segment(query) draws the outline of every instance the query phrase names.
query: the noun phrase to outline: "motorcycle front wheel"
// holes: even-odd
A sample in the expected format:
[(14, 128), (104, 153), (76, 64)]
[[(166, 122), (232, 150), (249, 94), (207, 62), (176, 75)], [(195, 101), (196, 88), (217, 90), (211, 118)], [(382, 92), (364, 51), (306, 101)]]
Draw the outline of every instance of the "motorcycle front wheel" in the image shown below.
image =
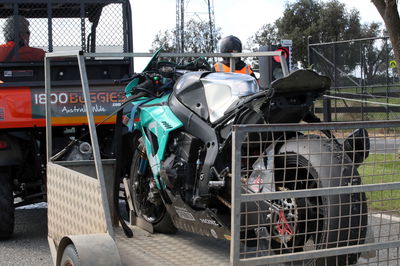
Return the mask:
[(136, 216), (137, 216), (152, 224), (155, 231), (162, 233), (175, 233), (177, 230), (172, 221), (170, 216), (167, 211), (161, 198), (161, 196), (155, 185), (154, 180), (145, 151), (143, 143), (140, 138), (137, 142), (135, 151), (133, 155), (130, 172), (129, 187)]

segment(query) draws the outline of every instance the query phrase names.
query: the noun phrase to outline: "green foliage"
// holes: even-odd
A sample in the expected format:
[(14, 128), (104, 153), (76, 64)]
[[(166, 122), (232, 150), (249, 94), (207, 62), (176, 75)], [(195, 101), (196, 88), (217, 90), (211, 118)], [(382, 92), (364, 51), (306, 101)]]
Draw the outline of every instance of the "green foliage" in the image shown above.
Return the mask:
[[(393, 52), (387, 41), (379, 44), (376, 41), (372, 40), (368, 42), (364, 42), (363, 48), (363, 54), (362, 52), (364, 63), (365, 61), (363, 72), (365, 76), (366, 85), (375, 84), (374, 80), (376, 80), (382, 73), (385, 77), (386, 75), (388, 59), (389, 58), (393, 57)], [(371, 36), (377, 36), (381, 34), (380, 23), (372, 23), (368, 24), (362, 25), (362, 38), (367, 38)]]
[[(199, 21), (192, 19), (185, 23), (185, 31), (184, 35), (185, 45), (185, 52), (200, 53), (211, 52), (215, 52), (218, 40), (222, 39), (221, 38), (220, 28), (217, 28), (213, 34), (213, 43), (214, 51), (212, 51), (210, 37), (209, 25), (207, 22)], [(161, 47), (163, 47), (163, 51), (168, 52), (176, 52), (176, 46), (175, 29), (171, 29), (163, 32), (159, 32), (155, 37), (153, 41), (151, 51), (155, 51)]]
[(271, 24), (267, 24), (263, 25), (253, 36), (248, 39), (247, 44), (247, 45), (249, 49), (254, 51), (258, 50), (258, 45), (270, 45), (275, 44), (279, 42), (278, 33), (276, 28), (275, 25)]
[(165, 30), (164, 32), (159, 31), (155, 37), (152, 43), (152, 47), (149, 51), (153, 53), (161, 47), (163, 48), (163, 52), (174, 52), (175, 50), (175, 36), (174, 31), (169, 30)]
[[(308, 47), (308, 40), (312, 43), (326, 42), (371, 37), (377, 37), (380, 33), (380, 25), (376, 23), (361, 25), (359, 11), (355, 9), (348, 11), (345, 5), (337, 0), (324, 1), (316, 0), (299, 0), (287, 3), (282, 17), (276, 20), (274, 24), (266, 24), (249, 39), (249, 46), (252, 50), (256, 50), (260, 45), (276, 44), (279, 39), (291, 39), (293, 42), (293, 56), (294, 62), (300, 61), (305, 66), (307, 65)], [(347, 53), (343, 54), (343, 60), (350, 62), (349, 58), (358, 54), (354, 50), (350, 49)], [(347, 70), (352, 70), (355, 66), (347, 62)]]

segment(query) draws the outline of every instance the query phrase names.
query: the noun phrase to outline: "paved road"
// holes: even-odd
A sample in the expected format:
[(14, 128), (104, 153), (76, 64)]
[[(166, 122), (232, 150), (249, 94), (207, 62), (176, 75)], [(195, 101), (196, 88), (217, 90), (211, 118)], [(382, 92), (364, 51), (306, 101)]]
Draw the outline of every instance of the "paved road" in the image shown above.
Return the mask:
[(397, 154), (400, 150), (400, 141), (399, 139), (387, 138), (371, 138), (370, 140), (371, 144), (371, 148), (370, 149), (371, 153), (381, 153), (379, 154), (388, 153)]
[(37, 209), (16, 209), (16, 220), (15, 233), (12, 239), (0, 242), (0, 266), (9, 266), (41, 265), (52, 265), (52, 261), (49, 248), (47, 241), (47, 209), (43, 208)]
[[(385, 137), (375, 138), (371, 137), (370, 140), (370, 153), (381, 154), (387, 153), (388, 154), (396, 154), (400, 152), (400, 141), (397, 137), (397, 139), (391, 138), (383, 138)], [(340, 143), (343, 143), (344, 139), (338, 139)]]
[[(52, 265), (52, 261), (47, 241), (47, 235), (46, 208), (38, 208), (34, 209), (16, 209), (16, 224), (14, 237), (10, 240), (0, 242), (0, 266), (15, 266), (36, 265), (43, 266)], [(375, 237), (380, 238), (384, 241), (391, 240), (397, 240), (400, 235), (400, 217), (385, 215), (374, 214), (369, 223), (374, 229)], [(368, 264), (367, 260), (361, 258), (359, 264), (377, 265), (373, 263), (377, 260), (384, 263), (381, 265), (398, 265), (398, 253), (394, 249), (388, 255), (386, 250), (379, 251), (379, 256), (371, 259)]]

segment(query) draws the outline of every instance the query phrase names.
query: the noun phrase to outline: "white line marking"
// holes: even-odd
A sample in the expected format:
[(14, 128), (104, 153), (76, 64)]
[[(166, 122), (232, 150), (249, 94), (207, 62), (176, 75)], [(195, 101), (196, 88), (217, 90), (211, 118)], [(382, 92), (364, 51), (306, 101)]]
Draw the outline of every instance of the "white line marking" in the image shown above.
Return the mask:
[(396, 222), (400, 222), (400, 217), (394, 215), (390, 215), (384, 214), (375, 213), (370, 215), (372, 216), (372, 217), (380, 219), (390, 220)]

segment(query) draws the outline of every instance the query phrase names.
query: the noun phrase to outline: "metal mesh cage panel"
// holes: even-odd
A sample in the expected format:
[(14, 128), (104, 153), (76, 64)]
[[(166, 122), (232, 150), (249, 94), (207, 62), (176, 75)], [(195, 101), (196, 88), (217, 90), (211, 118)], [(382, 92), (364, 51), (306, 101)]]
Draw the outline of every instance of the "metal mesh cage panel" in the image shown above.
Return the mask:
[[(233, 167), (238, 171), (233, 177), (240, 182), (234, 202), (238, 213), (234, 217), (239, 217), (234, 224), (238, 230), (237, 241), (238, 261), (266, 264), (282, 263), (289, 265), (395, 265), (399, 263), (398, 249), (400, 245), (400, 160), (398, 152), (400, 145), (399, 122), (374, 124), (356, 124), (349, 127), (349, 124), (330, 124), (326, 128), (307, 125), (278, 126), (253, 128), (242, 127), (235, 140), (243, 140), (236, 144), (236, 154)], [(369, 127), (361, 134), (352, 132), (357, 127)], [(328, 136), (320, 130), (329, 130), (334, 134), (335, 138)]]
[[(117, 4), (107, 5), (103, 10), (103, 14), (100, 19), (98, 27), (98, 32), (100, 33), (96, 40), (97, 44), (97, 48), (96, 52), (124, 52), (123, 47), (123, 26), (122, 28), (123, 23), (122, 6)], [(115, 36), (120, 36), (120, 38), (115, 38)]]
[[(87, 1), (75, 1), (40, 2), (30, 3), (27, 1), (21, 1), (17, 4), (12, 2), (6, 3), (0, 3), (0, 28), (3, 32), (0, 35), (0, 44), (6, 43), (4, 32), (7, 19), (16, 15), (20, 15), (26, 18), (29, 23), (30, 40), (28, 44), (32, 47), (41, 48), (47, 52), (73, 50), (82, 50), (88, 52), (129, 52), (131, 44), (126, 43), (129, 39), (126, 35), (126, 21), (131, 18), (126, 18), (125, 6), (130, 3), (122, 1), (114, 3), (111, 1)], [(11, 28), (19, 32), (18, 26)]]

